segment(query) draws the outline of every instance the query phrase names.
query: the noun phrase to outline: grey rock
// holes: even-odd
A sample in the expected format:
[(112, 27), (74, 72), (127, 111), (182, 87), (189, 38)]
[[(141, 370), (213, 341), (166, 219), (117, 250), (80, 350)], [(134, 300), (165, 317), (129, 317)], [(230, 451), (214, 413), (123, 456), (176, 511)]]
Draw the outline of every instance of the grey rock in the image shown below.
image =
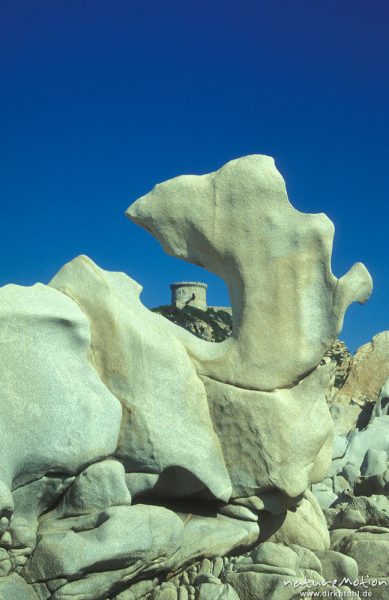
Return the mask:
[(135, 498), (141, 495), (147, 494), (149, 492), (154, 488), (159, 479), (159, 474), (153, 473), (132, 472), (130, 473), (126, 473), (125, 478), (126, 484), (132, 498)]
[(151, 580), (142, 580), (132, 585), (129, 589), (122, 592), (122, 598), (116, 599), (117, 600), (127, 600), (127, 595), (129, 600), (138, 600), (138, 598), (141, 598), (146, 594), (154, 589), (158, 583), (158, 579)]
[(184, 586), (188, 586), (191, 582), (188, 574), (185, 570), (180, 576), (180, 585)]
[(112, 600), (136, 600), (134, 595), (130, 590), (126, 590), (115, 596), (116, 597)]
[(389, 375), (385, 380), (381, 389), (379, 397), (374, 406), (371, 417), (371, 421), (378, 417), (385, 416), (389, 415)]
[(346, 435), (336, 434), (334, 435), (333, 444), (333, 451), (332, 456), (333, 460), (335, 459), (344, 457), (348, 443), (348, 439)]
[(362, 466), (363, 460), (368, 450), (371, 449), (380, 452), (384, 451), (389, 456), (389, 416), (382, 416), (374, 419), (365, 430), (355, 432), (351, 437), (346, 450), (344, 463), (350, 462), (360, 468)]
[(383, 533), (381, 534), (362, 531), (356, 531), (347, 536), (343, 536), (334, 546), (334, 550), (351, 557), (358, 563), (359, 575), (363, 575), (369, 577), (389, 577), (389, 533)]
[(218, 440), (213, 429), (204, 388), (184, 347), (169, 330), (174, 326), (161, 316), (153, 313), (142, 305), (139, 298), (141, 287), (123, 273), (113, 273), (102, 270), (87, 257), (81, 256), (64, 266), (49, 284), (75, 300), (88, 317), (92, 332), (92, 351), (98, 372), (109, 389), (122, 402), (123, 418), (116, 456), (124, 463), (126, 471), (155, 473), (159, 475), (156, 494), (176, 497), (204, 493), (226, 502), (230, 498), (231, 487)]
[(177, 590), (174, 588), (169, 588), (162, 588), (157, 591), (153, 596), (153, 600), (177, 600), (178, 596)]
[[(389, 463), (388, 455), (384, 450), (378, 451), (373, 448), (369, 448), (366, 453), (363, 460), (361, 467), (361, 473), (365, 478), (370, 476), (379, 475), (385, 472), (388, 468), (388, 461)], [(388, 434), (389, 432), (389, 424), (388, 426)]]
[(287, 511), (286, 518), (278, 527), (268, 540), (288, 545), (295, 544), (306, 548), (313, 551), (329, 549), (330, 544), (330, 540), (325, 517), (321, 508), (318, 502), (311, 492), (307, 491), (300, 505), (294, 510)]
[(212, 569), (213, 567), (212, 563), (209, 559), (205, 558), (202, 562), (199, 568), (198, 572), (199, 576), (201, 574), (208, 574), (212, 573)]
[(356, 495), (366, 496), (379, 495), (389, 496), (389, 468), (382, 473), (378, 475), (373, 475), (369, 477), (362, 477), (356, 482), (354, 487), (354, 491)]
[(227, 584), (216, 585), (211, 583), (202, 583), (198, 588), (198, 600), (240, 600), (238, 595), (231, 585)]
[(334, 477), (333, 485), (334, 493), (338, 496), (342, 494), (344, 492), (351, 492), (352, 488), (350, 484), (346, 479), (346, 478), (340, 475)]
[[(113, 570), (128, 569), (126, 576), (134, 576), (147, 569), (147, 565), (158, 558), (174, 553), (178, 548), (180, 533), (183, 528), (181, 519), (168, 509), (138, 505), (112, 507), (101, 513), (77, 517), (70, 517), (60, 520), (49, 518), (42, 522), (39, 529), (39, 540), (34, 553), (25, 570), (28, 581), (33, 582), (65, 576), (67, 579), (80, 580), (86, 570), (90, 572), (103, 570), (100, 565), (105, 565)], [(113, 573), (117, 581), (121, 580), (120, 573)], [(101, 595), (106, 591), (101, 586)]]
[(189, 586), (188, 589), (189, 600), (193, 600), (195, 599), (195, 595), (196, 591), (194, 587), (193, 586)]
[(330, 405), (330, 413), (334, 423), (334, 433), (342, 436), (347, 435), (347, 433), (355, 429), (357, 425), (358, 418), (361, 412), (361, 407), (357, 404), (335, 404)]
[(214, 561), (213, 564), (212, 573), (215, 577), (219, 577), (223, 569), (223, 560), (221, 557), (217, 557)]
[(357, 529), (365, 525), (375, 525), (385, 527), (389, 527), (389, 498), (378, 495), (373, 495), (370, 497), (361, 497), (350, 498), (345, 502), (337, 504), (337, 513), (332, 525), (332, 529), (341, 528), (353, 528)]
[(359, 509), (348, 508), (339, 512), (333, 524), (333, 527), (342, 529), (346, 528), (353, 529), (357, 529), (365, 525), (366, 525), (366, 520)]
[(227, 504), (218, 509), (220, 513), (233, 518), (249, 521), (254, 521), (254, 522), (258, 521), (258, 514), (254, 512), (247, 507), (233, 504)]
[(333, 488), (333, 482), (332, 478), (326, 478), (321, 482), (312, 485), (311, 489), (319, 504), (322, 509), (327, 509), (337, 500), (338, 496), (334, 493)]
[(322, 570), (321, 563), (316, 554), (304, 547), (293, 544), (289, 547), (297, 554), (298, 560), (298, 569), (303, 571), (308, 570), (321, 574)]
[[(211, 556), (221, 556), (235, 547), (243, 548), (252, 545), (258, 536), (258, 524), (234, 520), (221, 516), (216, 517), (195, 516), (184, 519), (167, 509), (154, 506), (138, 505), (134, 506), (116, 506), (87, 515), (57, 519), (54, 512), (46, 515), (41, 521), (38, 533), (38, 542), (33, 555), (25, 568), (25, 576), (31, 583), (65, 576), (70, 582), (57, 591), (54, 600), (64, 600), (66, 595), (89, 594), (92, 599), (101, 600), (122, 581), (130, 581), (136, 577), (150, 577), (162, 572), (173, 572), (178, 570), (182, 564), (197, 560), (206, 553)], [(86, 571), (91, 574), (86, 578), (82, 577)]]
[(251, 552), (251, 556), (253, 563), (260, 564), (264, 564), (272, 566), (276, 566), (285, 567), (296, 571), (298, 564), (298, 558), (296, 554), (292, 549), (280, 544), (266, 542), (261, 544)]
[[(249, 572), (245, 573), (232, 573), (227, 575), (226, 581), (231, 584), (238, 594), (241, 599), (248, 600), (296, 600), (300, 597), (302, 592), (308, 592), (312, 593), (312, 586), (304, 585), (304, 577), (286, 577), (282, 575)], [(340, 591), (330, 586), (319, 586), (314, 588), (315, 592), (326, 591), (327, 598), (330, 591), (333, 595)], [(315, 581), (320, 583), (320, 579)]]
[(0, 577), (0, 600), (40, 600), (33, 587), (27, 584), (23, 578), (17, 574), (13, 573), (7, 577)]
[[(387, 452), (386, 392), (366, 430), (338, 438), (333, 454), (332, 443), (333, 424), (326, 401), (335, 369), (334, 361), (324, 355), (337, 339), (349, 303), (367, 301), (372, 287), (370, 275), (360, 262), (338, 280), (331, 272), (333, 225), (324, 215), (302, 214), (288, 202), (284, 181), (269, 157), (251, 156), (232, 161), (215, 173), (200, 177), (180, 177), (159, 186), (129, 209), (129, 216), (152, 231), (170, 254), (200, 264), (224, 278), (231, 292), (233, 325), (231, 338), (218, 344), (208, 343), (145, 308), (139, 300), (141, 287), (122, 273), (108, 273), (83, 256), (65, 265), (48, 286), (8, 286), (0, 290), (0, 332), (2, 348), (0, 436), (3, 450), (0, 480), (0, 596), (10, 600), (68, 600), (101, 600), (121, 598), (130, 600), (210, 600), (291, 599), (296, 591), (283, 581), (312, 576), (322, 583), (321, 569), (310, 550), (328, 550), (330, 540), (322, 509), (308, 487), (319, 483), (327, 475), (331, 460), (332, 490), (347, 498), (347, 483), (339, 473), (349, 463), (360, 469), (368, 447)], [(387, 541), (385, 506), (374, 496), (357, 505), (337, 504), (331, 524), (357, 526), (359, 513), (365, 529), (343, 533), (331, 541), (359, 557), (358, 542), (367, 540), (370, 546)], [(380, 476), (369, 457), (365, 479)], [(243, 554), (264, 541), (249, 557)], [(240, 555), (221, 560), (232, 552)], [(181, 572), (189, 564), (186, 578)], [(12, 570), (24, 575), (24, 582)]]
[(389, 588), (389, 577), (384, 577), (380, 576), (377, 578), (372, 577), (370, 578), (364, 577), (364, 583), (360, 585), (355, 587), (355, 593), (359, 592), (361, 598), (364, 594), (366, 594), (366, 590), (370, 591), (374, 600), (387, 600), (388, 596)]
[(9, 553), (3, 548), (0, 547), (0, 577), (2, 577), (6, 576), (10, 573), (11, 569), (11, 562)]
[[(255, 496), (274, 488), (282, 491), (281, 498), (294, 499), (305, 491), (310, 483), (322, 480), (327, 471), (332, 452), (332, 442), (331, 435), (332, 422), (325, 400), (325, 391), (328, 381), (327, 374), (322, 367), (306, 378), (297, 386), (272, 392), (263, 392), (237, 388), (208, 378), (204, 379), (212, 419), (217, 434), (221, 442), (223, 454), (233, 489), (233, 497)], [(280, 512), (284, 512), (287, 507), (280, 505)], [(301, 440), (302, 444), (296, 444), (297, 440)], [(306, 410), (309, 401), (310, 411)], [(271, 425), (276, 422), (277, 428)]]
[(350, 484), (353, 488), (355, 484), (359, 479), (360, 477), (360, 469), (353, 464), (349, 463), (346, 463), (342, 469), (341, 474)]
[(180, 586), (177, 591), (178, 600), (188, 600), (189, 598), (189, 593), (187, 587), (181, 586)]
[(9, 538), (6, 538), (4, 534), (0, 543), (10, 548), (24, 548), (29, 555), (35, 547), (36, 539), (36, 533), (38, 526), (38, 520), (41, 514), (50, 506), (56, 503), (63, 495), (74, 480), (74, 476), (68, 478), (64, 473), (62, 477), (47, 475), (13, 490), (14, 510), (13, 518), (8, 531)]
[(354, 559), (339, 552), (331, 550), (326, 551), (318, 551), (315, 553), (321, 564), (323, 577), (328, 581), (332, 581), (336, 580), (339, 582), (344, 578), (349, 579), (352, 581), (356, 580), (358, 576), (358, 565)]
[(295, 577), (297, 574), (295, 570), (287, 567), (269, 565), (265, 564), (239, 564), (233, 570), (234, 572), (239, 573), (246, 572), (265, 573), (269, 573), (279, 575), (283, 575), (286, 577)]
[(127, 216), (150, 231), (170, 254), (201, 265), (223, 278), (230, 290), (233, 320), (233, 337), (220, 344), (210, 344), (194, 337), (182, 330), (182, 339), (188, 340), (191, 354), (198, 364), (199, 371), (211, 378), (248, 389), (274, 390), (295, 384), (319, 364), (324, 354), (335, 340), (342, 326), (344, 313), (349, 304), (354, 301), (365, 302), (371, 293), (372, 283), (366, 268), (359, 263), (338, 281), (331, 272), (330, 261), (334, 231), (332, 223), (322, 214), (304, 214), (294, 209), (289, 202), (284, 182), (271, 157), (252, 155), (229, 162), (216, 172), (201, 176), (181, 176), (156, 186), (150, 193), (136, 201), (127, 211)]
[(197, 576), (194, 582), (194, 586), (199, 586), (206, 583), (209, 584), (215, 584), (217, 585), (222, 583), (221, 580), (210, 573), (202, 573), (200, 572)]
[(106, 509), (112, 506), (127, 505), (131, 505), (131, 496), (126, 485), (125, 478), (125, 473), (123, 465), (117, 461), (111, 460), (106, 460), (92, 465), (80, 473), (80, 474), (70, 486), (64, 495), (54, 513), (57, 518), (62, 518), (82, 515), (101, 510)]
[[(100, 380), (90, 361), (91, 334), (88, 321), (76, 303), (57, 291), (40, 284), (27, 288), (11, 285), (0, 289), (0, 307), (1, 341), (8, 350), (2, 354), (2, 366), (0, 381), (2, 392), (0, 433), (4, 450), (2, 461), (2, 479), (5, 485), (17, 487), (38, 479), (52, 471), (72, 475), (88, 464), (101, 459), (114, 452), (118, 440), (121, 417), (121, 405)], [(4, 506), (4, 492), (0, 492), (0, 514)], [(16, 426), (15, 415), (19, 415)]]

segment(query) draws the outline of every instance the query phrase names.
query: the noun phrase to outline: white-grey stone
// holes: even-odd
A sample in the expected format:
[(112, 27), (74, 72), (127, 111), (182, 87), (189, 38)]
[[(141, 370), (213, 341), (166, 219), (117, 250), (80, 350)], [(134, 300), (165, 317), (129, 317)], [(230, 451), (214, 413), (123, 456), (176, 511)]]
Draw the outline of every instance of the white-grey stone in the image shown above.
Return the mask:
[(268, 541), (272, 541), (289, 545), (293, 544), (304, 547), (314, 552), (317, 550), (327, 550), (330, 546), (330, 539), (325, 518), (322, 510), (317, 500), (308, 489), (305, 496), (297, 509), (288, 511), (285, 519), (277, 530)]
[(187, 587), (183, 586), (179, 586), (177, 590), (178, 600), (187, 600), (189, 599), (189, 595)]
[(233, 497), (258, 495), (271, 489), (279, 491), (287, 498), (296, 498), (305, 491), (310, 483), (321, 481), (327, 472), (332, 452), (332, 422), (325, 400), (325, 391), (328, 381), (326, 377), (328, 371), (324, 368), (316, 371), (296, 386), (289, 389), (266, 392), (237, 388), (208, 378), (204, 379), (212, 419), (217, 434), (221, 442), (224, 457), (233, 488)]
[(389, 533), (372, 533), (361, 530), (361, 531), (352, 532), (348, 535), (342, 537), (334, 544), (333, 549), (353, 558), (358, 565), (359, 575), (363, 575), (369, 577), (389, 577)]
[(318, 501), (322, 509), (327, 509), (337, 500), (338, 496), (334, 493), (333, 488), (333, 480), (330, 478), (326, 478), (321, 482), (312, 485), (311, 489), (314, 495)]
[(227, 584), (216, 585), (209, 583), (203, 583), (198, 586), (197, 595), (198, 600), (239, 600), (239, 597), (236, 592), (231, 585)]
[(296, 571), (298, 567), (298, 556), (292, 549), (282, 545), (270, 542), (264, 542), (252, 551), (250, 555), (254, 563), (278, 567), (285, 567)]
[(124, 274), (104, 271), (86, 257), (81, 256), (63, 267), (49, 284), (75, 300), (88, 317), (92, 332), (92, 350), (96, 367), (103, 381), (123, 405), (123, 417), (120, 438), (116, 454), (124, 463), (126, 471), (155, 473), (160, 475), (156, 484), (158, 494), (176, 497), (207, 492), (219, 499), (228, 501), (231, 489), (219, 443), (213, 429), (204, 388), (183, 345), (170, 333), (169, 321), (145, 308), (138, 299), (142, 288)]
[[(345, 309), (353, 301), (365, 302), (371, 291), (371, 277), (360, 262), (338, 280), (331, 272), (333, 225), (324, 215), (301, 214), (289, 204), (283, 180), (269, 157), (252, 156), (230, 162), (217, 172), (202, 177), (186, 176), (162, 184), (127, 211), (130, 217), (151, 230), (169, 253), (202, 265), (225, 279), (230, 291), (233, 310), (232, 338), (220, 344), (206, 343), (144, 307), (140, 301), (141, 287), (122, 273), (109, 273), (82, 256), (64, 266), (48, 286), (0, 288), (1, 419), (2, 461), (0, 469), (0, 596), (6, 600), (103, 600), (107, 598), (177, 600), (221, 600), (290, 600), (296, 591), (284, 585), (286, 576), (295, 582), (310, 576), (323, 584), (322, 566), (310, 550), (325, 551), (330, 545), (324, 513), (308, 488), (331, 476), (332, 491), (346, 499), (349, 487), (343, 472), (348, 465), (364, 473), (354, 486), (371, 483), (386, 490), (384, 462), (388, 421), (385, 389), (367, 430), (348, 436), (344, 422), (355, 419), (356, 411), (338, 410), (338, 436), (333, 450), (333, 424), (326, 401), (334, 365), (320, 362), (341, 329)], [(374, 496), (357, 504), (341, 504), (327, 513), (332, 526), (364, 527), (332, 536), (332, 544), (342, 546), (359, 563), (362, 559), (361, 542), (367, 541), (373, 557), (388, 535), (384, 504)], [(257, 545), (249, 557), (241, 555)], [(242, 556), (222, 560), (235, 552)], [(182, 569), (192, 564), (184, 577)]]
[(335, 403), (330, 406), (330, 411), (334, 424), (334, 433), (343, 436), (349, 432), (355, 429), (357, 424), (358, 418), (361, 412), (361, 407), (357, 404), (339, 404)]
[(13, 573), (7, 577), (0, 577), (0, 600), (40, 600), (33, 587), (27, 584), (23, 578), (17, 574)]
[(4, 489), (24, 485), (43, 476), (50, 471), (63, 472), (64, 476), (78, 472), (81, 468), (114, 452), (117, 445), (121, 418), (121, 405), (101, 381), (90, 362), (90, 329), (86, 317), (74, 302), (59, 292), (43, 285), (39, 284), (28, 288), (12, 285), (0, 289), (0, 343), (2, 350), (0, 384), (2, 392), (0, 401), (2, 417), (0, 424), (0, 436), (2, 440), (2, 462), (0, 472), (0, 512), (8, 510), (9, 499)]
[(122, 582), (137, 577), (154, 577), (157, 573), (177, 571), (182, 565), (197, 560), (206, 554), (210, 556), (220, 556), (236, 548), (249, 548), (258, 538), (259, 530), (257, 524), (232, 519), (222, 516), (178, 515), (163, 507), (140, 505), (133, 506), (113, 506), (103, 511), (81, 516), (58, 519), (55, 510), (41, 518), (38, 534), (38, 542), (33, 555), (24, 570), (25, 576), (30, 583), (61, 578), (71, 580), (55, 592), (54, 600), (66, 600), (70, 595), (84, 594), (87, 599), (101, 600)]
[(130, 472), (125, 474), (125, 479), (127, 487), (133, 499), (143, 494), (146, 494), (152, 490), (155, 486), (159, 478), (159, 474), (155, 473)]
[(112, 506), (131, 505), (131, 496), (128, 490), (125, 479), (125, 473), (123, 465), (117, 461), (111, 460), (106, 460), (92, 465), (80, 473), (67, 490), (56, 509), (55, 514), (57, 518), (62, 518), (82, 515), (86, 515), (95, 511), (100, 511), (108, 508)]
[[(315, 579), (317, 585), (313, 589), (313, 586), (304, 584), (306, 577), (287, 577), (281, 575), (266, 573), (245, 572), (247, 573), (229, 573), (226, 577), (226, 581), (231, 584), (242, 600), (297, 600), (305, 592), (312, 594), (313, 591), (318, 592), (326, 591), (327, 598), (331, 591), (332, 597), (336, 597), (335, 593), (339, 594), (339, 589), (331, 586), (326, 586), (320, 585), (321, 578)], [(348, 588), (343, 587), (343, 591), (347, 591)]]
[[(385, 472), (388, 468), (388, 453), (384, 450), (378, 451), (373, 448), (369, 448), (366, 452), (361, 467), (361, 474), (365, 477), (369, 477), (375, 475), (379, 475)], [(389, 424), (388, 426), (388, 436), (389, 434)]]
[(357, 529), (365, 525), (370, 525), (384, 527), (389, 527), (389, 498), (382, 495), (373, 495), (370, 497), (352, 497), (346, 501), (340, 503), (336, 506), (337, 512), (332, 525), (332, 529), (341, 528), (346, 528)]
[(328, 550), (324, 551), (318, 551), (314, 554), (319, 558), (322, 568), (322, 573), (326, 581), (332, 581), (336, 580), (339, 582), (343, 580), (343, 578), (353, 581), (357, 579), (358, 575), (358, 565), (354, 559), (339, 552), (336, 552), (332, 550)]
[(293, 208), (288, 199), (283, 179), (275, 167), (273, 159), (267, 156), (253, 155), (231, 161), (216, 172), (201, 176), (181, 176), (156, 186), (127, 210), (128, 217), (148, 230), (158, 239), (168, 253), (203, 266), (223, 278), (229, 288), (233, 317), (233, 338), (216, 346), (197, 339), (192, 345), (190, 336), (181, 335), (188, 341), (188, 348), (204, 375), (244, 388), (270, 391), (295, 384), (316, 367), (341, 330), (345, 310), (352, 301), (365, 302), (371, 293), (372, 283), (366, 268), (359, 262), (344, 276), (338, 280), (332, 273), (330, 264), (334, 231), (333, 223), (323, 214), (304, 214)]
[(173, 587), (168, 587), (162, 588), (162, 587), (154, 594), (153, 595), (153, 600), (177, 600), (178, 595), (177, 590)]

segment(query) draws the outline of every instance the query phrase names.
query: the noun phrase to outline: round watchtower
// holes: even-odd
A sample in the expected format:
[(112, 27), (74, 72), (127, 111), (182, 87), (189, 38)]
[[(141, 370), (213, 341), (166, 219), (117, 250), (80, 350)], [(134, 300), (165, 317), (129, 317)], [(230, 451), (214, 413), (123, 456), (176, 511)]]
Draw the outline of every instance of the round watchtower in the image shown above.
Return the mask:
[(204, 311), (207, 310), (206, 292), (208, 285), (200, 282), (177, 282), (170, 285), (172, 295), (171, 304), (178, 308), (182, 308), (186, 306), (193, 306)]

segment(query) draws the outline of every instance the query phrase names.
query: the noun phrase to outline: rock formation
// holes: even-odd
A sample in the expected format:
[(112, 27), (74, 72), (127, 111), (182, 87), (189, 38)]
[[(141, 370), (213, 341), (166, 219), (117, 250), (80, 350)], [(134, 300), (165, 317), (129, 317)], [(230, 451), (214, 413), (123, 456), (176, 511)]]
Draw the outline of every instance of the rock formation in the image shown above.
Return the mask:
[[(366, 503), (352, 510), (361, 513), (365, 526), (330, 539), (326, 519), (315, 494), (333, 466), (333, 423), (326, 399), (334, 367), (323, 358), (341, 331), (345, 309), (352, 301), (365, 302), (371, 291), (371, 277), (360, 262), (339, 280), (330, 272), (333, 226), (325, 215), (306, 215), (290, 205), (282, 178), (270, 157), (251, 156), (233, 161), (210, 175), (180, 177), (157, 186), (127, 210), (129, 217), (152, 232), (170, 254), (203, 266), (224, 278), (232, 301), (232, 335), (218, 345), (201, 339), (141, 305), (139, 285), (124, 274), (103, 271), (88, 257), (80, 256), (63, 267), (47, 286), (7, 286), (0, 290), (2, 365), (0, 370), (3, 450), (0, 476), (0, 598), (11, 600), (289, 600), (310, 587), (309, 579), (322, 591), (348, 590), (341, 578), (356, 578), (361, 561), (360, 539), (371, 543), (372, 528), (383, 525)], [(364, 440), (350, 444), (350, 455), (363, 455), (370, 432)], [(377, 407), (374, 429), (385, 418)]]
[(378, 334), (368, 343), (359, 348), (353, 357), (348, 368), (347, 378), (336, 395), (335, 400), (338, 403), (356, 403), (362, 406), (367, 402), (374, 403), (378, 398), (383, 384), (389, 373), (389, 332), (385, 331)]

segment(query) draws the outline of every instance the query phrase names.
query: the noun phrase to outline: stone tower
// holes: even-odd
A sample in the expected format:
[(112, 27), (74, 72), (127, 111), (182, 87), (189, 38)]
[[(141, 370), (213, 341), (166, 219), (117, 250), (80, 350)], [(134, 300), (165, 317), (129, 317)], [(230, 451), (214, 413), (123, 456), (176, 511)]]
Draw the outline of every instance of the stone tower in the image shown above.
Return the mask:
[(170, 285), (172, 294), (171, 303), (173, 307), (182, 308), (186, 306), (193, 306), (204, 311), (207, 310), (206, 292), (208, 285), (200, 282), (177, 282)]

